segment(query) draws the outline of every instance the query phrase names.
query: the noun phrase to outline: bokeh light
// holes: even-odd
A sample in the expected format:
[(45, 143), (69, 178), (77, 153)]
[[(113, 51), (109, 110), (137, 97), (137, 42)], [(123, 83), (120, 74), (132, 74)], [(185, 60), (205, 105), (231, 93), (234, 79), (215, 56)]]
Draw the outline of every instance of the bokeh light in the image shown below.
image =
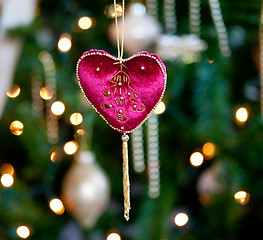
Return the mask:
[(111, 233), (107, 236), (107, 240), (121, 240), (121, 238), (119, 234), (115, 233)]
[(187, 224), (187, 223), (189, 219), (188, 215), (184, 213), (179, 213), (175, 216), (174, 220), (175, 224), (180, 227), (181, 227)]
[(11, 133), (17, 136), (21, 135), (23, 132), (24, 127), (23, 123), (17, 120), (13, 121), (10, 125), (10, 129)]
[(55, 163), (61, 160), (62, 160), (63, 156), (63, 151), (60, 147), (56, 146), (52, 148), (50, 156), (50, 160)]
[(243, 123), (247, 121), (248, 117), (248, 112), (246, 108), (242, 107), (240, 108), (236, 111), (236, 118), (238, 121)]
[(78, 145), (76, 141), (70, 141), (68, 142), (64, 145), (64, 149), (65, 153), (69, 155), (74, 155), (72, 154), (76, 153), (77, 149), (78, 149)]
[(211, 143), (212, 142), (207, 142), (207, 143), (203, 145), (202, 149), (203, 153), (208, 160), (213, 158), (214, 157), (216, 148), (215, 149), (215, 144)]
[(17, 235), (22, 238), (25, 239), (29, 237), (30, 233), (30, 231), (28, 227), (26, 226), (19, 226), (16, 231)]
[(4, 165), (3, 163), (0, 169), (1, 170), (1, 174), (8, 174), (13, 175), (14, 173), (14, 169), (12, 165), (8, 163), (4, 163)]
[(244, 191), (239, 191), (235, 193), (234, 197), (236, 201), (242, 205), (246, 205), (248, 202), (250, 198), (250, 194)]
[(55, 198), (51, 200), (49, 204), (51, 210), (58, 215), (60, 215), (64, 213), (65, 209), (65, 208), (61, 200), (57, 198)]
[(65, 110), (65, 106), (63, 102), (59, 101), (55, 101), (51, 106), (51, 110), (53, 114), (59, 116), (63, 114)]
[(190, 157), (190, 162), (193, 166), (197, 167), (201, 165), (202, 164), (204, 159), (203, 155), (199, 152), (194, 152)]
[(154, 113), (159, 115), (160, 114), (161, 114), (165, 111), (166, 107), (164, 103), (165, 102), (160, 101), (160, 103), (159, 103), (154, 111)]
[(60, 38), (58, 42), (58, 49), (62, 52), (68, 52), (71, 48), (72, 44), (70, 35), (66, 34), (63, 34)]
[[(110, 18), (115, 18), (115, 11), (114, 4), (107, 4), (105, 8), (105, 12), (104, 10), (105, 15), (106, 15)], [(123, 10), (122, 11), (122, 6), (120, 4), (116, 4), (116, 9), (117, 17), (118, 17), (122, 16)]]
[(207, 59), (207, 62), (211, 64), (215, 61), (212, 59)]
[(10, 90), (6, 92), (7, 96), (11, 98), (16, 98), (18, 95), (19, 97), (19, 95), (21, 91), (19, 86), (15, 84), (13, 84)]
[(12, 175), (8, 174), (3, 174), (1, 178), (1, 184), (5, 187), (11, 187), (13, 185), (14, 181), (14, 179)]
[(92, 19), (86, 16), (82, 17), (81, 17), (78, 22), (78, 26), (82, 29), (85, 30), (89, 29), (92, 25)]
[(86, 133), (85, 130), (81, 129), (79, 129), (75, 132), (79, 135), (77, 136), (82, 136)]
[(47, 87), (43, 87), (40, 91), (40, 95), (42, 99), (46, 100), (50, 100), (53, 96), (53, 92), (49, 89)]
[(83, 119), (82, 114), (80, 113), (73, 113), (72, 115), (71, 113), (70, 120), (71, 124), (76, 125), (78, 125), (82, 123)]

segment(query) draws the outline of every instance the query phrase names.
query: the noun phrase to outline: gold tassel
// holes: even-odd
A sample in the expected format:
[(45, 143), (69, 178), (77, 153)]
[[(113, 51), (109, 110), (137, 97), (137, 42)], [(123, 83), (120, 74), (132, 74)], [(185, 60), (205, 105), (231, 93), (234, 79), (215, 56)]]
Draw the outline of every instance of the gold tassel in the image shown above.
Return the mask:
[(124, 204), (124, 216), (127, 221), (129, 220), (129, 212), (131, 208), (130, 201), (130, 184), (129, 180), (128, 163), (128, 145), (127, 143), (129, 139), (129, 136), (125, 134), (121, 136), (121, 138), (123, 142), (122, 150), (123, 160), (123, 186)]

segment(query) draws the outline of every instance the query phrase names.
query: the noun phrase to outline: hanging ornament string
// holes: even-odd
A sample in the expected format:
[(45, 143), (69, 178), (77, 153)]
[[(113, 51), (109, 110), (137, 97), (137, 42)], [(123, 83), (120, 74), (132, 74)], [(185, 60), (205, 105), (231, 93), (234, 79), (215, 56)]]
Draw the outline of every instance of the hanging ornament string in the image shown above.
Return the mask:
[[(130, 199), (130, 185), (129, 178), (128, 157), (128, 144), (129, 136), (125, 134), (123, 134), (121, 138), (123, 143), (122, 146), (123, 166), (123, 185), (124, 205), (124, 216), (127, 221), (129, 220), (129, 212), (131, 208)], [(122, 60), (123, 56), (124, 40), (124, 19), (125, 1), (123, 0), (122, 3), (122, 18), (121, 37), (121, 41), (119, 38), (118, 24), (117, 7), (116, 0), (114, 0), (115, 19), (116, 27), (117, 40), (118, 58), (120, 66), (120, 71), (122, 71), (122, 65), (123, 67)], [(120, 40), (121, 42), (121, 47), (120, 44)]]
[(116, 34), (118, 54), (118, 58), (120, 61), (121, 64), (122, 62), (123, 53), (124, 45), (124, 16), (125, 4), (125, 0), (122, 1), (122, 17), (121, 38), (121, 47), (120, 44), (119, 34), (118, 27), (118, 18), (117, 7), (116, 0), (114, 0), (115, 19), (116, 27)]
[(260, 17), (259, 28), (259, 40), (260, 56), (260, 96), (261, 114), (263, 119), (263, 4), (262, 2), (261, 9)]

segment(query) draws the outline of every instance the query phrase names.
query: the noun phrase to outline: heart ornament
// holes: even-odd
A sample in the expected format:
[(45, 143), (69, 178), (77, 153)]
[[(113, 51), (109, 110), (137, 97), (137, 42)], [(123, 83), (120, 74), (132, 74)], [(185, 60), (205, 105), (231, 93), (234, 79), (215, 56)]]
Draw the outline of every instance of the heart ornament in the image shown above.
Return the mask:
[(104, 119), (107, 124), (120, 133), (130, 133), (143, 124), (151, 114), (163, 97), (166, 86), (167, 77), (165, 65), (156, 54), (150, 54), (147, 52), (140, 52), (126, 59), (121, 60), (102, 50), (92, 50), (84, 52), (78, 61), (76, 72), (79, 84), (87, 99), (99, 115)]

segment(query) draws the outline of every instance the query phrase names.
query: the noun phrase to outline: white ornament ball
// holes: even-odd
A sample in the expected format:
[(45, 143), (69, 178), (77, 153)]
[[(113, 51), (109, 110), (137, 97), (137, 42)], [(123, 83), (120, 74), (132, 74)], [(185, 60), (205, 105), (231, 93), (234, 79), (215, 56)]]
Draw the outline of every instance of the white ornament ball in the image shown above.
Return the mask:
[[(124, 35), (124, 50), (129, 54), (133, 54), (140, 51), (144, 50), (148, 50), (151, 45), (155, 43), (155, 38), (161, 33), (161, 25), (150, 16), (146, 14), (146, 9), (144, 5), (140, 3), (133, 3), (128, 7), (127, 14), (125, 11)], [(114, 21), (109, 28), (109, 37), (115, 46), (117, 44), (117, 40), (116, 25)], [(122, 32), (122, 22), (121, 17), (118, 20), (118, 33), (121, 44)]]
[(76, 219), (83, 228), (88, 229), (93, 227), (99, 217), (103, 212), (107, 206), (109, 201), (110, 195), (110, 191), (109, 182), (105, 174), (101, 168), (95, 163), (94, 155), (88, 151), (84, 151), (79, 154), (79, 159), (76, 159), (66, 175), (63, 182), (62, 189), (62, 199), (68, 212)]

